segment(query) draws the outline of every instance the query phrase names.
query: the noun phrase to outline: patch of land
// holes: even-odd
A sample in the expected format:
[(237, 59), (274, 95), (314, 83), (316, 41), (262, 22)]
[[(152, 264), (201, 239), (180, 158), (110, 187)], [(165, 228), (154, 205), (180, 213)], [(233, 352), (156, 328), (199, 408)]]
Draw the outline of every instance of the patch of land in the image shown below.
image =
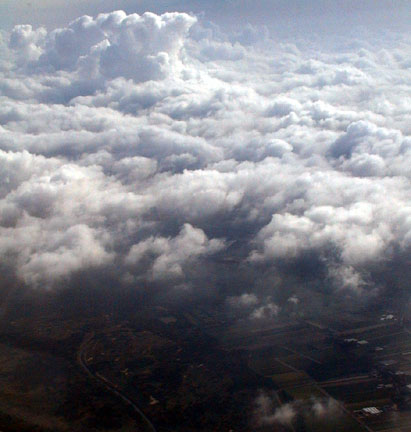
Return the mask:
[[(394, 318), (381, 321), (379, 314), (360, 315), (358, 319), (341, 316), (341, 322), (325, 317), (295, 317), (256, 324), (234, 317), (226, 318), (223, 308), (194, 305), (182, 307), (167, 306), (143, 308), (125, 313), (97, 313), (86, 316), (66, 317), (51, 313), (28, 318), (22, 317), (2, 322), (0, 334), (0, 430), (8, 432), (17, 431), (162, 431), (166, 432), (219, 431), (252, 431), (331, 432), (390, 431), (403, 432), (411, 430), (411, 337), (407, 322)], [(269, 395), (271, 413), (265, 422), (260, 421), (256, 402), (261, 394)], [(289, 422), (280, 421), (277, 413), (289, 407), (296, 413)]]

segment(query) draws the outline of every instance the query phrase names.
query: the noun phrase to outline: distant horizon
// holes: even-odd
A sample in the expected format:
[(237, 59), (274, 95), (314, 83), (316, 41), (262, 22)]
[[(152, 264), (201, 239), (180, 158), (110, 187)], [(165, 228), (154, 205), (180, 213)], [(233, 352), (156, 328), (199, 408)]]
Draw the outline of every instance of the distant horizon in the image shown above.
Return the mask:
[(81, 15), (89, 15), (94, 16), (102, 12), (106, 13), (118, 10), (124, 10), (128, 13), (142, 13), (149, 11), (160, 13), (174, 11), (192, 13), (228, 27), (247, 24), (266, 25), (270, 31), (283, 37), (289, 37), (296, 33), (301, 36), (318, 32), (319, 34), (336, 33), (344, 34), (361, 28), (376, 31), (407, 31), (411, 15), (408, 0), (347, 0), (340, 2), (333, 0), (319, 0), (314, 3), (308, 0), (226, 0), (215, 2), (208, 0), (164, 0), (153, 2), (149, 0), (92, 0), (85, 3), (83, 0), (38, 0), (34, 3), (26, 0), (4, 0), (0, 6), (1, 15), (0, 28), (10, 30), (16, 24), (30, 24), (36, 27), (45, 26), (49, 29), (66, 25), (71, 21)]

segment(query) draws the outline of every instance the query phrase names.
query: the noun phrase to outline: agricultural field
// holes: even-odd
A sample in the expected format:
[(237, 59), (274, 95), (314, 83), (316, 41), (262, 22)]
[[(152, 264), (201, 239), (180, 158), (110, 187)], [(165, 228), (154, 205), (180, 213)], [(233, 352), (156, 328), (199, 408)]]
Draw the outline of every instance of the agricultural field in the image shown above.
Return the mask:
[[(350, 426), (343, 430), (394, 431), (409, 431), (410, 405), (409, 391), (407, 385), (411, 383), (411, 336), (405, 327), (394, 318), (383, 319), (378, 315), (373, 316), (357, 317), (352, 321), (342, 319), (337, 326), (326, 318), (320, 323), (316, 320), (298, 320), (290, 322), (288, 326), (280, 326), (269, 328), (254, 328), (251, 332), (237, 325), (227, 328), (219, 340), (226, 349), (231, 349), (235, 346), (239, 347), (244, 353), (250, 368), (272, 380), (283, 404), (292, 403), (312, 403), (325, 397), (336, 402), (340, 408), (340, 420), (333, 430), (338, 430), (345, 420)], [(318, 424), (310, 426), (307, 415), (302, 430), (328, 430), (324, 427), (318, 429)]]
[[(188, 309), (169, 306), (126, 312), (91, 316), (82, 320), (70, 318), (63, 320), (54, 315), (40, 317), (34, 326), (23, 318), (3, 323), (0, 351), (0, 426), (5, 432), (30, 431), (49, 432), (115, 430), (151, 430), (139, 415), (131, 412), (123, 398), (133, 401), (156, 426), (157, 431), (182, 432), (220, 430), (242, 432), (304, 432), (410, 432), (410, 422), (411, 342), (407, 327), (397, 322), (380, 322), (380, 316), (359, 320), (361, 327), (347, 326), (338, 330), (320, 317), (276, 320), (252, 325), (237, 317), (224, 318), (224, 308), (193, 307)], [(265, 399), (263, 422), (259, 420), (259, 394)]]

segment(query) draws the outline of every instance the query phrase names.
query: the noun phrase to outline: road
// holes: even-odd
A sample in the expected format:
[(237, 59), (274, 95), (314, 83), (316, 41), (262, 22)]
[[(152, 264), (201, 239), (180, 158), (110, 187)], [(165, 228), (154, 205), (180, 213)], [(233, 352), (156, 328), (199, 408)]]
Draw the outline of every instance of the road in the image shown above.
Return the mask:
[(93, 338), (95, 334), (93, 332), (85, 337), (77, 353), (77, 360), (81, 367), (89, 376), (95, 380), (100, 382), (103, 386), (113, 394), (119, 398), (135, 412), (142, 420), (145, 425), (145, 430), (152, 432), (157, 432), (156, 428), (138, 406), (116, 387), (116, 385), (109, 380), (98, 372), (93, 373), (88, 366), (84, 356), (85, 350)]

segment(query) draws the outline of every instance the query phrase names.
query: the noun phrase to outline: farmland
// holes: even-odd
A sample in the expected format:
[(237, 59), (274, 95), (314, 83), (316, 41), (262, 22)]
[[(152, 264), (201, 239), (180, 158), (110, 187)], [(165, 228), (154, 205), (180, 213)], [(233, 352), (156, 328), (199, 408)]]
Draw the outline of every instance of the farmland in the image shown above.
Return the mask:
[(411, 338), (407, 323), (395, 318), (381, 321), (381, 313), (352, 315), (342, 313), (340, 322), (330, 316), (284, 316), (258, 322), (227, 315), (224, 305), (193, 305), (189, 308), (166, 305), (159, 307), (92, 315), (78, 320), (71, 316), (64, 319), (52, 314), (39, 316), (35, 323), (20, 317), (2, 324), (0, 351), (0, 425), (4, 431), (70, 431), (151, 430), (150, 423), (158, 431), (227, 431), (352, 432), (370, 431), (403, 432), (411, 430), (410, 392), (411, 376)]

